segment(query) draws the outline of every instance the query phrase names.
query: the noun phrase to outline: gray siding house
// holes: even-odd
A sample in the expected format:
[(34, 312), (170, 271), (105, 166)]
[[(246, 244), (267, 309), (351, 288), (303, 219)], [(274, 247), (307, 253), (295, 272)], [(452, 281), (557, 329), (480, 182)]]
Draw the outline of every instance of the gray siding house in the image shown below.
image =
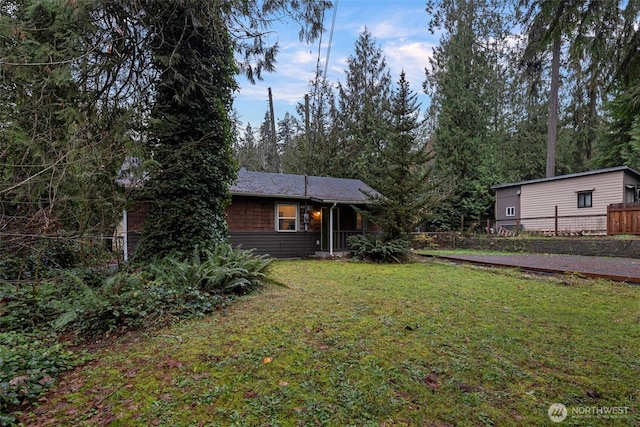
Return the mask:
[(553, 177), (498, 185), (491, 188), (496, 191), (495, 218), (497, 227), (514, 228), (517, 223), (525, 230), (545, 232), (554, 230), (557, 215), (562, 221), (561, 230), (569, 232), (600, 231), (606, 230), (607, 207), (612, 204), (638, 202), (640, 193), (640, 172), (625, 166), (614, 167)]

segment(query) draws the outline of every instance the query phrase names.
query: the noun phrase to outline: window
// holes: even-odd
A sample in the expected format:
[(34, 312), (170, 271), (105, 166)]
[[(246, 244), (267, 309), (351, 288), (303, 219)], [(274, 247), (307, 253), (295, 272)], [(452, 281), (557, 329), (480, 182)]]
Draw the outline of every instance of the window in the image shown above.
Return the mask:
[(298, 206), (294, 204), (276, 204), (277, 211), (277, 215), (276, 222), (277, 231), (284, 232), (297, 232), (298, 216)]
[(506, 216), (509, 217), (514, 217), (516, 213), (516, 211), (515, 207), (511, 206), (506, 208)]
[(626, 186), (625, 189), (625, 202), (628, 203), (632, 203), (636, 201), (637, 201), (636, 194), (637, 192), (635, 187), (631, 186)]
[(357, 212), (356, 215), (356, 230), (363, 230), (363, 224), (364, 226), (362, 214), (359, 212)]
[(588, 208), (592, 207), (592, 191), (588, 191), (584, 192), (578, 192), (578, 208)]

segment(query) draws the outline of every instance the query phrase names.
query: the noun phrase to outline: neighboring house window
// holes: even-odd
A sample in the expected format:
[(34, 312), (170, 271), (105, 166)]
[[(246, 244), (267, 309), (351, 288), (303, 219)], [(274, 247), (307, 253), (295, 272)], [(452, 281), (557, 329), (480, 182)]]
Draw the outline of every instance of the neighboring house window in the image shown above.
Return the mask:
[(277, 204), (277, 231), (286, 232), (297, 232), (298, 216), (298, 206), (294, 204)]
[(579, 192), (578, 195), (578, 208), (588, 208), (592, 207), (592, 191), (588, 191), (586, 192)]
[(628, 186), (626, 187), (625, 196), (625, 202), (628, 203), (632, 203), (637, 201), (636, 196), (636, 188), (632, 186)]
[(356, 216), (356, 230), (363, 230), (363, 218), (361, 213), (357, 211)]
[(506, 207), (506, 216), (509, 217), (514, 217), (516, 213), (516, 211), (515, 207), (511, 206), (513, 207)]

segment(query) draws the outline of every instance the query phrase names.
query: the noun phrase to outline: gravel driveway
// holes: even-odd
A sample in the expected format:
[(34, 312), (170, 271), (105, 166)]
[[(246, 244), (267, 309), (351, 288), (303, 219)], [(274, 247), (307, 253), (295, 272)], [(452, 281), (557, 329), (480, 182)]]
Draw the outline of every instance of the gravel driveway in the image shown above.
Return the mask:
[(555, 273), (578, 273), (590, 277), (602, 277), (614, 280), (627, 282), (640, 283), (640, 259), (631, 258), (582, 256), (550, 254), (514, 254), (512, 255), (446, 255), (442, 256), (436, 255), (437, 258), (487, 265), (519, 268), (533, 271)]

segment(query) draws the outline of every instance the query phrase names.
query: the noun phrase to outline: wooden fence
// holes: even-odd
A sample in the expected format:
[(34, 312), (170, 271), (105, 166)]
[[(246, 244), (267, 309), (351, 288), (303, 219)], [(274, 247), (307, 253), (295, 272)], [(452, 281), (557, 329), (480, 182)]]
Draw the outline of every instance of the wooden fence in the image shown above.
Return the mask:
[(629, 234), (640, 235), (640, 202), (636, 202), (634, 203), (622, 203), (609, 205), (607, 211), (607, 235), (616, 235)]

